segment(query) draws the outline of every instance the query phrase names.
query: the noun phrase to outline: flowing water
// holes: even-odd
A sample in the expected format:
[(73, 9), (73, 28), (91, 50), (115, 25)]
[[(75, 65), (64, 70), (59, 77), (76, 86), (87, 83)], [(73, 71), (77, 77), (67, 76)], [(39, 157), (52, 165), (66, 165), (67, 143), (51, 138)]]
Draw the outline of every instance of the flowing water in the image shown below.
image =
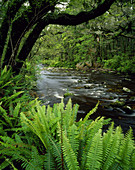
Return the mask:
[[(88, 72), (84, 72), (78, 71), (71, 69), (63, 69), (49, 68), (47, 69), (40, 65), (40, 70), (41, 68), (40, 74), (38, 77), (37, 85), (38, 89), (38, 94), (40, 98), (44, 103), (45, 105), (49, 105), (53, 106), (54, 103), (59, 103), (63, 97), (66, 104), (70, 97), (74, 105), (76, 103), (80, 105), (78, 113), (78, 119), (82, 118), (96, 105), (98, 101), (100, 101), (100, 105), (96, 113), (91, 116), (92, 120), (99, 116), (105, 116), (106, 118), (110, 118), (115, 122), (115, 126), (120, 125), (125, 133), (131, 126), (135, 137), (135, 76), (129, 76), (121, 75), (99, 71), (92, 70)], [(65, 93), (71, 93), (72, 95), (65, 97)]]

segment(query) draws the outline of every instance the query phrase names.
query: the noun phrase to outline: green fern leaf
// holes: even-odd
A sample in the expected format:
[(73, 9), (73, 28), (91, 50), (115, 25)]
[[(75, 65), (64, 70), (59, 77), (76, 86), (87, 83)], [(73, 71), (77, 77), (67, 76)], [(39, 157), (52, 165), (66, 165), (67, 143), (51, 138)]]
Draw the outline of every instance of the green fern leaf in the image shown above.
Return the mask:
[(62, 164), (61, 157), (62, 157), (61, 154), (62, 154), (61, 151), (61, 147), (59, 142), (50, 137), (49, 136), (50, 144), (49, 150), (50, 150), (52, 154), (55, 159), (56, 164), (57, 162), (57, 168), (58, 166), (60, 170)]
[(31, 157), (31, 158), (25, 169), (26, 170), (32, 170), (43, 169), (44, 158), (43, 160), (44, 157), (41, 155), (40, 156), (36, 147), (32, 146)]
[(53, 154), (52, 156), (52, 151), (49, 150), (51, 149), (48, 149), (46, 155), (45, 153), (44, 166), (45, 170), (52, 170), (56, 168), (56, 164)]
[(87, 161), (87, 155), (92, 143), (92, 141), (95, 135), (96, 134), (100, 131), (98, 130), (101, 129), (103, 125), (104, 118), (102, 117), (103, 118), (98, 118), (87, 126), (85, 132), (86, 130), (85, 135), (85, 139), (84, 137), (85, 141), (85, 144), (83, 153), (82, 157), (81, 168), (84, 169)]
[(88, 113), (87, 114), (81, 123), (81, 124), (85, 124), (85, 123), (88, 119), (90, 116), (91, 115), (95, 112), (96, 112), (97, 108), (98, 110), (99, 100), (98, 102), (94, 108)]
[(116, 156), (118, 155), (121, 142), (121, 140), (123, 137), (124, 136), (120, 134), (123, 134), (121, 133), (122, 131), (120, 127), (117, 127), (115, 133), (111, 135), (111, 138), (109, 142), (110, 142), (109, 147), (107, 147), (106, 155), (106, 159), (104, 161), (103, 168), (101, 169), (107, 170), (116, 162), (117, 162), (118, 157)]
[(120, 158), (120, 166), (124, 168), (125, 170), (128, 169), (126, 170), (130, 169), (131, 164), (132, 160), (130, 159), (132, 159), (132, 155), (135, 150), (133, 149), (135, 149), (134, 146), (134, 141), (131, 139), (133, 138), (132, 134), (132, 130), (130, 129), (126, 136), (122, 141), (120, 148), (119, 156)]
[(79, 164), (77, 160), (77, 158), (73, 150), (68, 138), (67, 139), (66, 135), (63, 135), (63, 150), (64, 158), (67, 164), (68, 169), (71, 170), (78, 170), (79, 168)]
[(131, 160), (131, 166), (133, 170), (135, 169), (135, 146), (134, 148)]
[(12, 122), (9, 116), (8, 115), (8, 114), (5, 109), (3, 109), (0, 105), (0, 111), (2, 114), (2, 116), (5, 120), (10, 126), (10, 127), (14, 127), (13, 126)]
[(103, 154), (103, 145), (101, 133), (102, 132), (100, 128), (98, 132), (98, 133), (93, 137), (91, 146), (88, 152), (86, 166), (87, 169), (92, 170), (100, 169), (102, 164)]
[(71, 127), (70, 125), (67, 135), (68, 135), (69, 143), (70, 143), (73, 150), (77, 157), (77, 153), (79, 148), (79, 141), (78, 136), (79, 132), (77, 127), (74, 123)]
[(70, 98), (66, 106), (65, 111), (62, 112), (63, 116), (63, 127), (64, 129), (68, 129), (70, 124), (70, 122), (72, 118), (72, 103)]
[(18, 117), (18, 116), (20, 112), (19, 113), (21, 106), (20, 102), (19, 104), (18, 102), (13, 111), (13, 115), (14, 117)]
[(20, 91), (14, 94), (9, 97), (8, 98), (8, 99), (5, 103), (5, 105), (14, 99), (16, 99), (20, 94), (24, 93), (24, 91)]
[(112, 144), (114, 139), (114, 134), (113, 136), (114, 132), (114, 122), (112, 122), (111, 126), (110, 126), (108, 131), (107, 132), (103, 134), (103, 161), (105, 161), (106, 160), (111, 149)]
[(69, 121), (69, 126), (73, 125), (76, 120), (77, 116), (77, 114), (79, 106), (80, 105), (76, 104), (73, 106), (72, 113), (71, 117)]

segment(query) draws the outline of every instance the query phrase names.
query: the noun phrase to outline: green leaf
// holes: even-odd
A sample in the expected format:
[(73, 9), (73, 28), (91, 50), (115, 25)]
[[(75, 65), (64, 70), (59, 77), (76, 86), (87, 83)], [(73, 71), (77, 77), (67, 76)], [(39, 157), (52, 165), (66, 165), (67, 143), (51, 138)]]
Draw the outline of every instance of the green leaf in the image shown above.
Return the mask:
[(69, 169), (70, 170), (74, 170), (72, 169), (77, 170), (79, 169), (79, 164), (77, 160), (77, 157), (74, 151), (73, 150), (72, 145), (71, 145), (69, 140), (66, 135), (63, 135), (63, 150), (64, 158), (67, 164), (67, 166)]
[(99, 133), (96, 133), (92, 140), (92, 143), (90, 148), (88, 152), (86, 165), (87, 169), (92, 170), (100, 169), (102, 164), (103, 158), (103, 145), (101, 133), (102, 132), (100, 128), (98, 132)]

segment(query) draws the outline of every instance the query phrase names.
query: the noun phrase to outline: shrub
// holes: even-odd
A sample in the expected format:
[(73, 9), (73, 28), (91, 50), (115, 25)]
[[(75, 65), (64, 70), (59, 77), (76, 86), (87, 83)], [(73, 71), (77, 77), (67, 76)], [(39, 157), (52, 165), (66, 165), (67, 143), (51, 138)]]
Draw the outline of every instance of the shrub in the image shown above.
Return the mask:
[(116, 55), (112, 58), (107, 60), (104, 60), (104, 64), (105, 62), (104, 66), (108, 68), (110, 68), (114, 70), (116, 70), (120, 72), (131, 73), (135, 73), (135, 60), (134, 58), (130, 59), (126, 56), (123, 55), (119, 56), (121, 55)]

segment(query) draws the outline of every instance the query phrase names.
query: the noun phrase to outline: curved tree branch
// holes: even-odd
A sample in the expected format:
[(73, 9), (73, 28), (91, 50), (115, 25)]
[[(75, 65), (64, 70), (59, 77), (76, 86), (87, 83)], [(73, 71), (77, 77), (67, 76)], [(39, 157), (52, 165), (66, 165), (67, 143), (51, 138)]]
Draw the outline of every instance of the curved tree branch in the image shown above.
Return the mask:
[[(86, 22), (99, 16), (103, 14), (110, 9), (111, 5), (116, 1), (114, 0), (105, 0), (104, 2), (99, 4), (96, 8), (90, 11), (85, 12), (81, 12), (76, 15), (72, 15), (64, 13), (57, 15), (58, 16), (53, 15), (53, 17), (50, 13), (50, 16), (46, 16), (48, 17), (48, 20), (49, 24), (53, 24), (66, 25), (76, 25)], [(44, 19), (46, 23), (47, 18), (45, 17)]]

